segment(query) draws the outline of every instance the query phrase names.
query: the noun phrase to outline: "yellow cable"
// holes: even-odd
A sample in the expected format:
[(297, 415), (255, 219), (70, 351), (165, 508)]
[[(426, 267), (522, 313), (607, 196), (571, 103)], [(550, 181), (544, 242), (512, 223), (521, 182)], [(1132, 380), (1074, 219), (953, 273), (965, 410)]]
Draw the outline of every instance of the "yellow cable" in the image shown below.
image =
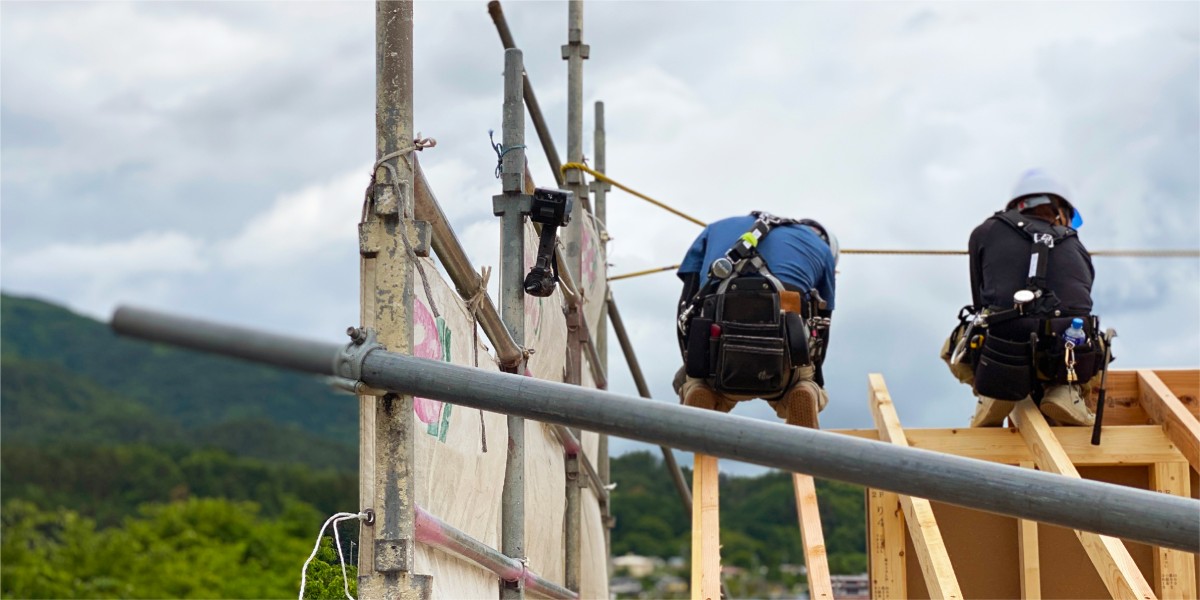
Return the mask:
[(680, 265), (677, 264), (668, 266), (650, 269), (608, 277), (608, 281), (613, 281), (630, 278), (667, 271), (672, 271), (678, 269)]
[(671, 207), (663, 203), (632, 189), (581, 163), (567, 163), (561, 166), (561, 171), (565, 174), (566, 171), (574, 169), (583, 171), (590, 174), (597, 179), (615, 186), (631, 194), (698, 225), (702, 227), (706, 226), (706, 223)]

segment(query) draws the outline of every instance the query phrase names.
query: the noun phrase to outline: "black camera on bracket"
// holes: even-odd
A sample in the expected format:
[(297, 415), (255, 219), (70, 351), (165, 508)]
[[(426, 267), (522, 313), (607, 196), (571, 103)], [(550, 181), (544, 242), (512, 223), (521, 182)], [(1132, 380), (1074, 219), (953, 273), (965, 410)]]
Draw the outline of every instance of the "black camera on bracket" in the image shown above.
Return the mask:
[(573, 196), (572, 192), (556, 189), (536, 188), (531, 200), (530, 215), (531, 221), (542, 225), (536, 262), (524, 280), (524, 289), (527, 294), (538, 297), (546, 297), (554, 292), (558, 278), (556, 262), (554, 258), (555, 242), (558, 227), (567, 225), (570, 220), (573, 203)]

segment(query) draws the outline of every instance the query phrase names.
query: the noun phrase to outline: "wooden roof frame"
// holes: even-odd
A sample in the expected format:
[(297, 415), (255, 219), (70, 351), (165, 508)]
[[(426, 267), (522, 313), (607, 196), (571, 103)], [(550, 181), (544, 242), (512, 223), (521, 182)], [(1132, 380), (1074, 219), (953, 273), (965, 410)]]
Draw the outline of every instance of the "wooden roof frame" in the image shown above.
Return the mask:
[[(1011, 417), (1016, 428), (902, 429), (882, 375), (869, 375), (869, 401), (877, 430), (831, 430), (837, 433), (1047, 471), (1070, 477), (1079, 477), (1078, 467), (1148, 466), (1151, 490), (1190, 497), (1193, 471), (1200, 473), (1200, 370), (1144, 370), (1114, 372), (1120, 389), (1114, 398), (1111, 385), (1106, 409), (1114, 410), (1116, 424), (1104, 426), (1102, 445), (1092, 447), (1090, 427), (1051, 427), (1030, 400), (1018, 404)], [(905, 530), (907, 526), (930, 597), (951, 597), (958, 589), (945, 547), (927, 501), (878, 490), (867, 489), (868, 550), (872, 596), (876, 598), (908, 597)], [(1117, 598), (1197, 598), (1196, 555), (1155, 546), (1153, 575), (1143, 574), (1120, 539), (1084, 532), (1074, 531), (1108, 591)], [(1018, 520), (1017, 543), (1021, 596), (1025, 598), (1042, 598), (1037, 522)]]

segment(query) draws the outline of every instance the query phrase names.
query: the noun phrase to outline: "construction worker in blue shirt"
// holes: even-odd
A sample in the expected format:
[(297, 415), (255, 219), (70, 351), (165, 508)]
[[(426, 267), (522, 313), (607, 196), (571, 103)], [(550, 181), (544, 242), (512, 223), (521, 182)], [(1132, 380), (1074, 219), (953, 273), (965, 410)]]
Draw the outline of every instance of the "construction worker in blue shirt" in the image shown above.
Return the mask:
[(817, 414), (828, 402), (821, 369), (828, 343), (829, 324), (835, 304), (835, 269), (839, 247), (836, 238), (817, 221), (788, 219), (757, 212), (747, 216), (730, 217), (708, 225), (689, 248), (676, 274), (684, 282), (679, 307), (679, 339), (685, 365), (676, 375), (675, 388), (685, 405), (727, 412), (740, 401), (762, 398), (769, 402), (780, 417), (792, 424), (817, 427)]

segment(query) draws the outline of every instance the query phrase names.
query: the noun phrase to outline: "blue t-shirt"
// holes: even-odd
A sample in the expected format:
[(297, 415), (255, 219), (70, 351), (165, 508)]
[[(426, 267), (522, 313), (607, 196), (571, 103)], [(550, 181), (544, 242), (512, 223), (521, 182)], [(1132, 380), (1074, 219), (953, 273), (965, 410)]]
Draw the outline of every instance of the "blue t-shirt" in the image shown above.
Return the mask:
[[(828, 310), (834, 310), (835, 292), (835, 263), (830, 248), (812, 228), (802, 225), (777, 226), (760, 241), (757, 247), (772, 273), (783, 283), (803, 292), (815, 287), (828, 304)], [(677, 273), (681, 277), (686, 274), (701, 273), (701, 287), (706, 281), (711, 262), (724, 255), (755, 222), (755, 217), (748, 215), (728, 218), (709, 224), (692, 244), (684, 258)]]

